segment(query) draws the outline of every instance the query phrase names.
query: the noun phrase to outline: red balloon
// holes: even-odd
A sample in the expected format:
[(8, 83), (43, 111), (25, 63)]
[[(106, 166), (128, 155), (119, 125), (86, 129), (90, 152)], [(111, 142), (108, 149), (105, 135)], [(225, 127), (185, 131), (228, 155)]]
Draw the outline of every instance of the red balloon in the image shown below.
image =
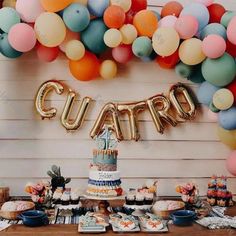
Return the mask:
[(175, 1), (171, 1), (169, 2), (163, 6), (161, 13), (161, 16), (162, 18), (169, 15), (173, 15), (177, 17), (179, 16), (183, 8), (183, 7), (179, 2)]
[(208, 6), (208, 10), (210, 15), (209, 23), (220, 23), (221, 21), (222, 16), (223, 16), (226, 11), (226, 10), (221, 4), (215, 3)]
[(117, 47), (112, 49), (112, 55), (115, 61), (118, 61), (116, 62), (124, 64), (131, 60), (133, 56), (132, 47), (131, 45), (121, 45)]
[(178, 63), (180, 59), (179, 60), (179, 56), (178, 49), (176, 52), (171, 55), (166, 57), (162, 57), (160, 56), (156, 58), (156, 62), (158, 63), (160, 67), (166, 69), (170, 69), (174, 67)]
[(230, 54), (232, 57), (236, 57), (236, 45), (231, 43), (228, 39), (226, 42), (226, 47), (227, 45), (226, 50), (226, 52)]
[(77, 80), (84, 81), (89, 81), (94, 79), (99, 76), (100, 63), (97, 57), (93, 54), (87, 51), (86, 52), (83, 58), (82, 59), (77, 61), (69, 60), (69, 67), (72, 74)]
[(132, 0), (132, 2), (131, 9), (136, 13), (142, 10), (147, 9), (147, 0)]
[(125, 24), (133, 24), (133, 19), (136, 13), (137, 12), (135, 12), (131, 9), (126, 13)]
[(233, 93), (234, 97), (234, 101), (236, 104), (236, 77), (233, 82), (227, 86), (227, 90), (228, 89)]
[(38, 58), (43, 61), (47, 62), (51, 62), (55, 60), (58, 57), (59, 53), (59, 47), (46, 47), (40, 44), (38, 45), (37, 45), (36, 49)]

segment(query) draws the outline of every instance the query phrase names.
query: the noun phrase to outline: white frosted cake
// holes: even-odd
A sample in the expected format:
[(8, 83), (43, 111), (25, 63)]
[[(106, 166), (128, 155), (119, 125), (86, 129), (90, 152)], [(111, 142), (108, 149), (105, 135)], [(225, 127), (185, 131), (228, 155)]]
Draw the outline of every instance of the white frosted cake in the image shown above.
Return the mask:
[[(100, 149), (95, 149), (93, 152), (93, 160), (90, 166), (89, 175), (89, 179), (88, 183), (87, 194), (94, 196), (101, 197), (114, 197), (122, 195), (123, 191), (121, 187), (120, 173), (117, 169), (117, 159), (118, 151), (110, 149), (115, 143), (111, 139), (111, 131), (105, 128), (105, 131), (97, 138), (97, 142)], [(105, 139), (102, 138), (105, 136)]]

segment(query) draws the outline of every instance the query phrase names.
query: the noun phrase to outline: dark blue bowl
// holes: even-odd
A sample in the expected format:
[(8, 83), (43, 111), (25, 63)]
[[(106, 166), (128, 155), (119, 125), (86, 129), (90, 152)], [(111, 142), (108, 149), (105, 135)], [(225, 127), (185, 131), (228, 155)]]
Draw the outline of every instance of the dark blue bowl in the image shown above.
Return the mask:
[(196, 218), (196, 213), (194, 211), (184, 210), (180, 210), (178, 211), (177, 211), (171, 214), (171, 219), (172, 219), (174, 224), (177, 225), (183, 225), (181, 226), (191, 225), (192, 223)]
[(49, 224), (49, 220), (47, 216), (43, 211), (32, 210), (24, 212), (17, 217), (22, 220), (24, 225), (31, 227), (36, 227), (40, 226), (47, 225)]

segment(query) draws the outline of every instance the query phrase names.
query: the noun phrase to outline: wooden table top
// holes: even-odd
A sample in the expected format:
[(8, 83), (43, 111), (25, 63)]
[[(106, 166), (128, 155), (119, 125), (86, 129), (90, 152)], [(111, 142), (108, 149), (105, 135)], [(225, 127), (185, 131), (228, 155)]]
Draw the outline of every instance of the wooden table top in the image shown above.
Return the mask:
[[(12, 225), (7, 229), (1, 232), (0, 231), (0, 235), (9, 236), (75, 236), (79, 234), (77, 229), (79, 225), (51, 225), (40, 227), (34, 228), (30, 228), (23, 225)], [(144, 235), (155, 235), (178, 236), (236, 236), (236, 229), (230, 229), (210, 230), (203, 227), (195, 223), (191, 226), (180, 227), (173, 225), (169, 225), (169, 233), (159, 234), (155, 233), (155, 234), (151, 233), (151, 234), (139, 232), (140, 233), (134, 233), (141, 236)], [(135, 234), (119, 233), (114, 233), (109, 227), (107, 231), (104, 235), (133, 235)], [(235, 206), (228, 209), (227, 214), (231, 216), (236, 216), (236, 206)], [(93, 235), (91, 234), (83, 234), (86, 235)]]

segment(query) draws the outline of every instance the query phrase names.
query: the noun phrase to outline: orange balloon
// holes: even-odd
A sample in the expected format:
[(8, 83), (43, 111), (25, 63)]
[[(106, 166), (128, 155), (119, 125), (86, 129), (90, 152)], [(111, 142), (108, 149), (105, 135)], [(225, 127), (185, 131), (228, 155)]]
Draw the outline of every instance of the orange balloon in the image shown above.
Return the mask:
[(162, 18), (168, 15), (173, 15), (177, 17), (179, 16), (183, 8), (183, 7), (179, 2), (175, 1), (171, 1), (164, 5), (161, 12), (161, 16)]
[(117, 29), (123, 26), (126, 17), (125, 12), (120, 6), (115, 5), (111, 5), (105, 10), (104, 15), (104, 23), (105, 23), (107, 27), (111, 28), (115, 28)]
[(44, 9), (49, 12), (57, 12), (64, 9), (65, 8), (70, 5), (73, 1), (74, 0), (41, 0), (41, 3)]
[(83, 81), (89, 81), (94, 79), (99, 76), (100, 63), (97, 57), (93, 54), (87, 51), (86, 50), (84, 57), (80, 60), (77, 61), (69, 60), (69, 66), (71, 74), (78, 80)]
[(143, 10), (139, 12), (134, 16), (133, 24), (136, 28), (139, 36), (145, 36), (152, 37), (158, 26), (158, 20), (156, 16), (152, 11), (148, 10)]

